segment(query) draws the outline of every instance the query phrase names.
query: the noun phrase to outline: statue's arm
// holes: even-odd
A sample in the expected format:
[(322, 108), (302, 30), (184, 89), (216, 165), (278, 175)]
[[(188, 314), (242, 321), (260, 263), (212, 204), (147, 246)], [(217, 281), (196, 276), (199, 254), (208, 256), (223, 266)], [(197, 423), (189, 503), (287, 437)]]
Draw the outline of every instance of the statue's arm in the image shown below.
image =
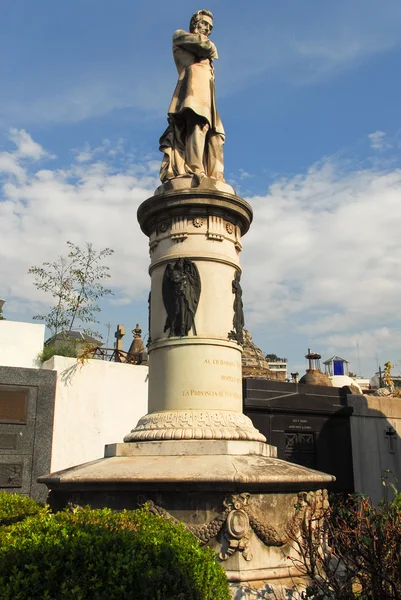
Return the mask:
[(211, 60), (218, 58), (217, 50), (215, 45), (205, 35), (188, 33), (182, 30), (179, 30), (174, 33), (173, 40), (173, 45), (180, 47), (190, 52), (200, 58), (208, 58)]

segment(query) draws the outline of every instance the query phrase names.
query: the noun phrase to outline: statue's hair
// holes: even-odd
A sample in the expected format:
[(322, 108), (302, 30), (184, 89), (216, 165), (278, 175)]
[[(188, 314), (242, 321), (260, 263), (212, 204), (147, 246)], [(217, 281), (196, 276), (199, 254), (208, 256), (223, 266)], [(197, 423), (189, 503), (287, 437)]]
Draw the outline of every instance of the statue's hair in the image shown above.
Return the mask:
[(189, 28), (191, 33), (192, 33), (198, 20), (200, 20), (203, 15), (208, 17), (212, 19), (213, 22), (213, 16), (212, 12), (206, 9), (201, 9), (196, 12), (191, 18), (190, 22), (190, 26)]

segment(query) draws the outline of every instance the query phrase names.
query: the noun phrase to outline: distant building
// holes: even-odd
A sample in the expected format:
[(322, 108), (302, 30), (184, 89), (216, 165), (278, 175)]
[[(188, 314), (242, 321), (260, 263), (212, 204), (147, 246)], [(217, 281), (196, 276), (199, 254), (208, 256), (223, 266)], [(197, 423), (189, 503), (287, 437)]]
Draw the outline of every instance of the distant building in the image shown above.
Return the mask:
[(354, 388), (354, 393), (362, 394), (362, 389), (357, 379), (350, 377), (348, 368), (349, 362), (345, 359), (338, 356), (333, 356), (322, 363), (325, 365), (325, 373), (330, 379), (334, 387), (353, 386)]
[(336, 376), (344, 376), (344, 375), (348, 376), (349, 374), (348, 366), (349, 362), (346, 360), (338, 356), (332, 356), (331, 358), (323, 362), (325, 366), (325, 372), (329, 377)]
[(54, 344), (57, 342), (64, 342), (66, 341), (84, 345), (89, 344), (95, 346), (101, 346), (104, 344), (101, 340), (80, 331), (71, 330), (68, 330), (57, 333), (45, 341), (45, 346), (49, 346)]
[(276, 372), (280, 373), (280, 380), (287, 381), (287, 366), (288, 358), (281, 358), (277, 357), (274, 359), (269, 358), (273, 355), (266, 355), (266, 360), (270, 371)]

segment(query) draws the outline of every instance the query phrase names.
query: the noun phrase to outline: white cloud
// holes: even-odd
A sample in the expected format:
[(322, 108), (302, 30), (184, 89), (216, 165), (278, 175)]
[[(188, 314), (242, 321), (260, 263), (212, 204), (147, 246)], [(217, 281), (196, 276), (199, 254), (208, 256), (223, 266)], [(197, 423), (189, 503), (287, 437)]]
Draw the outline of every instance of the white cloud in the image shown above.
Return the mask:
[(378, 130), (374, 132), (369, 134), (368, 135), (369, 140), (372, 149), (381, 152), (388, 149), (392, 146), (388, 140), (384, 131)]
[[(8, 310), (24, 305), (29, 315), (34, 314), (33, 305), (37, 307), (35, 312), (40, 312), (40, 304), (49, 302), (48, 298), (34, 289), (32, 279), (27, 273), (28, 268), (66, 253), (66, 241), (70, 240), (80, 246), (89, 240), (98, 249), (108, 246), (114, 249), (114, 255), (108, 259), (112, 274), (110, 284), (116, 293), (116, 301), (123, 305), (135, 298), (139, 298), (148, 285), (146, 241), (137, 224), (136, 213), (139, 204), (152, 194), (158, 183), (153, 174), (153, 165), (129, 165), (122, 173), (109, 164), (99, 153), (97, 162), (84, 163), (75, 161), (66, 169), (30, 169), (25, 163), (26, 157), (38, 159), (45, 154), (27, 136), (14, 133), (14, 139), (18, 146), (15, 153), (0, 153), (0, 170), (3, 164), (3, 172), (14, 177), (0, 179), (0, 237), (2, 241), (2, 260), (0, 266), (1, 295), (8, 299)], [(142, 238), (143, 244), (133, 243), (137, 238)], [(139, 175), (131, 167), (138, 166)], [(135, 267), (135, 278), (131, 275)]]
[(15, 155), (19, 157), (29, 158), (35, 161), (39, 160), (47, 156), (47, 154), (41, 145), (34, 141), (30, 135), (23, 129), (19, 130), (15, 128), (10, 128), (9, 139), (16, 144), (16, 150)]
[(401, 238), (399, 230), (401, 219), (401, 169), (346, 171), (329, 159), (310, 168), (308, 173), (274, 183), (266, 196), (249, 198), (254, 210), (254, 223), (244, 242), (243, 262), (248, 324), (252, 330), (262, 326), (267, 330), (279, 323), (283, 337), (301, 334), (307, 340), (315, 340), (320, 349), (330, 348), (331, 354), (347, 348), (353, 351), (354, 340), (366, 336), (366, 346), (371, 352), (378, 332), (389, 331), (389, 336), (381, 335), (381, 345), (390, 351), (396, 343), (401, 350), (401, 339), (394, 332), (394, 322), (401, 322)]

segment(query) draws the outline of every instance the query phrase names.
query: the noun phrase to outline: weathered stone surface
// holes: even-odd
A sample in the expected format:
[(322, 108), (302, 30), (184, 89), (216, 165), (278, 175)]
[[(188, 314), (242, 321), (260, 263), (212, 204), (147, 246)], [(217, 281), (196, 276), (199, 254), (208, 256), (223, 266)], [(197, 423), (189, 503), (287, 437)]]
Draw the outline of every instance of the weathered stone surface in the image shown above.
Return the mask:
[(266, 589), (267, 582), (278, 594), (292, 577), (302, 582), (293, 560), (297, 558), (294, 540), (311, 517), (318, 517), (327, 502), (327, 494), (321, 490), (333, 477), (273, 458), (274, 449), (258, 442), (190, 441), (166, 441), (122, 444), (107, 446), (106, 458), (40, 478), (51, 488), (50, 501), (56, 511), (70, 502), (79, 505), (91, 505), (94, 509), (106, 506), (119, 510), (136, 508), (146, 502), (151, 511), (167, 519), (181, 520), (203, 545), (208, 545), (216, 551), (229, 579), (235, 586), (236, 593)]
[(318, 369), (307, 369), (306, 374), (302, 376), (300, 380), (299, 379), (299, 384), (304, 385), (304, 384), (311, 385), (332, 387), (332, 383), (329, 377)]
[(246, 489), (269, 491), (298, 490), (323, 488), (335, 478), (331, 476), (260, 453), (250, 453), (256, 449), (254, 445), (247, 450), (247, 442), (238, 442), (231, 454), (223, 454), (209, 453), (216, 442), (221, 453), (221, 443), (210, 440), (204, 445), (208, 453), (201, 453), (202, 447), (199, 443), (189, 440), (182, 443), (188, 447), (187, 454), (178, 454), (177, 445), (172, 445), (168, 455), (168, 442), (163, 442), (163, 455), (156, 455), (148, 442), (137, 443), (128, 450), (129, 454), (122, 455), (120, 444), (115, 446), (115, 456), (110, 456), (110, 449), (106, 458), (40, 477), (39, 481), (46, 484), (52, 491), (65, 489), (84, 490), (96, 489), (111, 490), (169, 489), (182, 490), (194, 489), (208, 490), (212, 489), (236, 491)]
[(269, 365), (263, 353), (256, 345), (253, 341), (251, 333), (245, 329), (243, 331), (243, 342), (242, 365), (242, 374), (244, 378), (254, 378), (270, 380), (285, 380), (285, 372), (274, 371), (269, 369)]
[(35, 369), (12, 367), (0, 367), (0, 489), (29, 495), (41, 502), (46, 501), (47, 491), (45, 485), (36, 483), (37, 477), (48, 471), (50, 467), (53, 427), (54, 402), (57, 373)]
[(146, 444), (137, 442), (110, 444), (105, 447), (105, 457), (118, 456), (181, 456), (204, 455), (240, 455), (259, 455), (269, 457), (277, 457), (277, 447), (256, 441), (251, 441), (244, 443), (241, 441), (220, 439), (222, 440), (192, 440), (190, 444), (183, 440), (168, 440), (148, 442)]

